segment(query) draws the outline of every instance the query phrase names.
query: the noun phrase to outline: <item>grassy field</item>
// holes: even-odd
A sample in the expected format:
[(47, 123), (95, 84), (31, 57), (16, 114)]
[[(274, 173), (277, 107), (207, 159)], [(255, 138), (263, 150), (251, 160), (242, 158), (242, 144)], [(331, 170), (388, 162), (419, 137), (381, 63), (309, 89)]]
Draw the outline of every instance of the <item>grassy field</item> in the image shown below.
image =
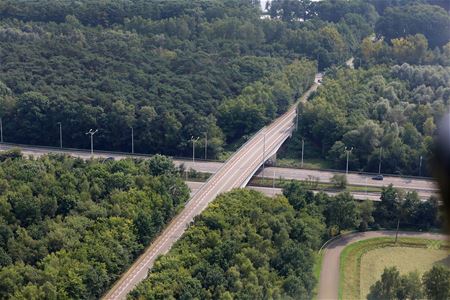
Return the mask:
[(402, 273), (417, 270), (420, 274), (429, 269), (435, 263), (449, 264), (450, 246), (448, 242), (428, 240), (412, 238), (400, 238), (395, 246), (393, 238), (375, 238), (354, 243), (345, 248), (341, 254), (340, 261), (340, 272), (339, 299), (364, 299), (369, 289), (370, 285), (380, 278), (380, 276), (386, 266), (397, 266)]
[(314, 266), (313, 273), (314, 271), (314, 276), (317, 282), (316, 286), (314, 290), (314, 298), (312, 299), (317, 299), (318, 288), (318, 284), (320, 279), (320, 275), (322, 266), (323, 256), (323, 251), (319, 253), (316, 253)]
[(365, 298), (369, 292), (371, 287), (376, 281), (380, 279), (385, 267), (396, 266), (402, 274), (415, 271), (419, 273), (420, 277), (436, 263), (442, 263), (449, 266), (450, 262), (450, 258), (448, 250), (443, 249), (398, 247), (385, 247), (369, 251), (361, 257), (360, 274), (360, 294), (361, 298)]
[[(304, 163), (303, 166), (304, 168), (313, 169), (329, 169), (333, 166), (326, 160), (322, 159), (304, 159)], [(289, 167), (300, 168), (301, 166), (301, 160), (299, 159), (283, 158), (277, 158), (276, 165), (276, 166), (281, 167)]]

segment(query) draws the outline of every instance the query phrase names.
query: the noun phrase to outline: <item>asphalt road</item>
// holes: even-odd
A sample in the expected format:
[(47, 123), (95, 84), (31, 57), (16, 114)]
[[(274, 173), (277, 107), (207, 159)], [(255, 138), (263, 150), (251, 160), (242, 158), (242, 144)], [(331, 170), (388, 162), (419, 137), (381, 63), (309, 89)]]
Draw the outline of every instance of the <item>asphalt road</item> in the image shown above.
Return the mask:
[[(338, 299), (339, 277), (339, 262), (341, 253), (346, 246), (357, 241), (378, 237), (390, 237), (395, 236), (395, 231), (371, 231), (369, 232), (353, 233), (342, 237), (331, 242), (324, 249), (324, 254), (321, 271), (318, 290), (318, 295), (317, 299), (321, 300), (326, 299)], [(427, 239), (442, 240), (448, 239), (448, 236), (442, 234), (418, 232), (403, 232), (399, 232), (399, 237), (414, 237)]]
[[(282, 189), (280, 188), (265, 187), (257, 186), (246, 186), (246, 188), (254, 190), (261, 192), (267, 196), (273, 196), (282, 194)], [(356, 199), (361, 200), (380, 201), (381, 194), (379, 193), (351, 192), (352, 196)], [(187, 181), (186, 183), (191, 191), (191, 195), (194, 195), (201, 187), (204, 183), (203, 182)], [(420, 192), (419, 197), (423, 200), (427, 200), (432, 195), (427, 192)], [(334, 196), (338, 194), (338, 192), (326, 192), (329, 196)]]
[[(274, 153), (289, 136), (292, 128), (295, 115), (295, 107), (293, 107), (282, 116), (274, 121), (270, 126), (264, 128), (257, 133), (246, 143), (225, 163), (222, 166), (191, 198), (180, 213), (173, 219), (163, 231), (104, 297), (104, 299), (124, 299), (128, 293), (141, 281), (146, 277), (149, 270), (158, 256), (167, 252), (176, 241), (180, 237), (196, 215), (200, 214), (217, 195), (245, 185), (250, 179), (262, 163), (263, 159), (269, 157), (270, 153)], [(314, 84), (307, 94), (317, 88), (317, 84)]]
[[(408, 190), (415, 190), (420, 194), (422, 198), (427, 198), (433, 194), (437, 194), (438, 190), (436, 183), (430, 179), (390, 176), (385, 176), (383, 181), (373, 180), (371, 175), (350, 173), (347, 176), (348, 184), (372, 187), (382, 187), (391, 184), (396, 187)], [(276, 178), (303, 180), (314, 178), (323, 183), (328, 183), (335, 174), (346, 174), (343, 172), (319, 170), (301, 169), (272, 167), (266, 167), (264, 173), (260, 172), (255, 175), (259, 177)], [(92, 157), (88, 151), (84, 150), (71, 150), (17, 145), (17, 147), (21, 148), (24, 155), (36, 157), (50, 153), (62, 153), (81, 158), (88, 159)], [(178, 166), (183, 164), (187, 170), (193, 169), (199, 172), (209, 173), (214, 174), (225, 164), (221, 162), (205, 161), (178, 160), (176, 158), (173, 163)], [(117, 160), (132, 157), (150, 157), (148, 156), (137, 156), (107, 152), (94, 152), (94, 157), (99, 158), (105, 158), (112, 157)], [(0, 150), (12, 149), (15, 145), (0, 144)]]

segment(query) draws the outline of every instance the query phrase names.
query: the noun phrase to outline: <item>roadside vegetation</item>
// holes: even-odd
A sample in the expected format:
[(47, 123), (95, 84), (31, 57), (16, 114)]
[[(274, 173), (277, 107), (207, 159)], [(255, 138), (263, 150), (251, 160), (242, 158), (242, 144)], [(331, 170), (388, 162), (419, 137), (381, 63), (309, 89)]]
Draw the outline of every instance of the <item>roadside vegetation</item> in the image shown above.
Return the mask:
[[(407, 275), (411, 278), (420, 278), (436, 264), (449, 267), (450, 265), (447, 259), (450, 248), (449, 241), (441, 241), (411, 238), (399, 238), (395, 245), (395, 238), (374, 238), (354, 243), (346, 247), (341, 254), (340, 261), (340, 274), (339, 299), (362, 299), (367, 297), (369, 293), (369, 287), (372, 291), (368, 299), (387, 299), (386, 296), (379, 298), (375, 296), (375, 290), (379, 290), (379, 288), (372, 287), (382, 274), (385, 268), (395, 267), (400, 273), (405, 275), (410, 272), (417, 272), (417, 275)], [(388, 299), (404, 299), (397, 295)], [(409, 294), (415, 290), (410, 288)], [(420, 279), (419, 282), (419, 287), (415, 286), (420, 289)]]
[(0, 152), (0, 299), (98, 299), (103, 293), (134, 260), (188, 199), (189, 192), (171, 161), (159, 155), (146, 161), (136, 160), (106, 161), (100, 160), (85, 161), (68, 157), (51, 155), (36, 159), (22, 159), (19, 151)]

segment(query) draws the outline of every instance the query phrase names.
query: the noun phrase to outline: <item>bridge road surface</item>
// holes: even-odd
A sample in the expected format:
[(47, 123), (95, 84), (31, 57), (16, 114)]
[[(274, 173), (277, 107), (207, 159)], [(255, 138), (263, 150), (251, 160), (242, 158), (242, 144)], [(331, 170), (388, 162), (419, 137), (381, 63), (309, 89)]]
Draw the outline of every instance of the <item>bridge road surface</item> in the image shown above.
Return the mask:
[[(234, 154), (194, 195), (188, 202), (185, 207), (168, 225), (129, 269), (119, 280), (104, 297), (104, 299), (124, 299), (129, 292), (141, 281), (146, 278), (148, 271), (152, 266), (156, 258), (160, 255), (168, 252), (171, 247), (182, 235), (187, 227), (193, 220), (195, 216), (200, 214), (208, 205), (212, 201), (221, 193), (245, 186), (264, 161), (276, 152), (284, 141), (291, 135), (291, 131), (294, 125), (294, 119), (296, 115), (296, 107), (294, 106), (285, 113), (285, 114), (278, 118), (270, 125), (264, 128), (257, 133)], [(318, 88), (318, 84), (316, 82), (301, 98), (306, 99), (311, 92)]]

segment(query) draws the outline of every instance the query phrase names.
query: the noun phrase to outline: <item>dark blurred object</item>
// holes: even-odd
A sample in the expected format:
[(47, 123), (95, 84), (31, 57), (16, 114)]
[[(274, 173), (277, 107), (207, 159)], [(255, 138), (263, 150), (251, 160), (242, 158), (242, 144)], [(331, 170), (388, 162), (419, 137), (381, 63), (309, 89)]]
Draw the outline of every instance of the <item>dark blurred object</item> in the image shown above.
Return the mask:
[(440, 124), (438, 131), (438, 135), (435, 142), (434, 156), (432, 166), (433, 164), (433, 172), (438, 181), (441, 192), (442, 198), (445, 204), (447, 229), (450, 233), (450, 224), (449, 220), (450, 214), (450, 115), (446, 115)]

